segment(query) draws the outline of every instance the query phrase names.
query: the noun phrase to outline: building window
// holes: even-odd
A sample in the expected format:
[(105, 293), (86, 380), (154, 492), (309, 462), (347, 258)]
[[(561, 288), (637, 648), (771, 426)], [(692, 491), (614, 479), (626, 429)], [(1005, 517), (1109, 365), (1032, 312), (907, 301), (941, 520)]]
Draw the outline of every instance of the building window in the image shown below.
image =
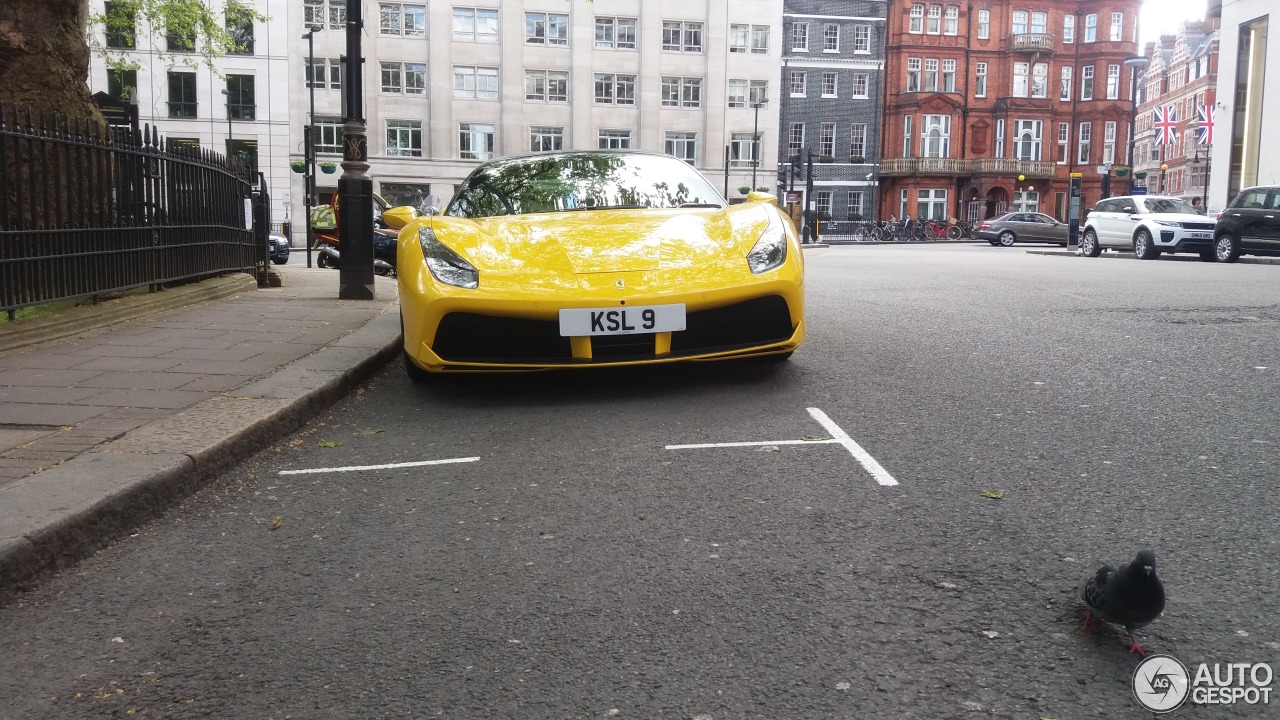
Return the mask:
[(949, 150), (951, 123), (951, 115), (923, 115), (922, 120), (921, 151), (922, 157), (939, 158), (949, 158)]
[(425, 95), (426, 77), (426, 64), (415, 63), (381, 62), (381, 74), (382, 92), (387, 93)]
[(819, 218), (831, 218), (833, 191), (827, 190), (819, 190), (814, 193), (815, 211)]
[(114, 97), (129, 100), (136, 99), (137, 93), (137, 70), (108, 70), (107, 74), (108, 82), (108, 94)]
[(666, 153), (682, 160), (691, 165), (696, 165), (696, 133), (690, 132), (666, 132), (664, 145)]
[(821, 88), (822, 97), (827, 98), (833, 98), (837, 97), (837, 83), (838, 73), (834, 72), (823, 72)]
[(1097, 14), (1090, 14), (1085, 16), (1084, 29), (1084, 35), (1083, 42), (1088, 43), (1092, 43), (1096, 41), (1097, 25)]
[(753, 25), (751, 37), (751, 53), (756, 54), (767, 54), (769, 47), (769, 40), (770, 28), (766, 25)]
[(924, 4), (912, 4), (910, 8), (909, 33), (920, 34), (924, 31)]
[(454, 88), (454, 97), (494, 100), (498, 99), (498, 67), (453, 66)]
[(807, 73), (802, 71), (792, 71), (790, 74), (790, 93), (791, 97), (806, 97)]
[(488, 160), (493, 157), (495, 145), (495, 125), (486, 123), (464, 123), (459, 125), (459, 158), (466, 160)]
[(613, 17), (595, 17), (595, 47), (605, 49), (614, 49), (635, 50), (637, 46), (636, 35), (637, 22), (636, 18)]
[(1031, 16), (1030, 32), (1034, 34), (1047, 34), (1047, 13), (1043, 12), (1031, 12)]
[(1110, 34), (1109, 39), (1112, 41), (1121, 41), (1123, 37), (1123, 13), (1119, 12), (1113, 12), (1111, 16)]
[(553, 46), (568, 46), (569, 15), (564, 14), (537, 12), (525, 12), (525, 44), (535, 44)]
[(631, 148), (631, 130), (600, 130), (598, 134), (598, 149), (610, 149), (614, 150)]
[(1072, 14), (1069, 13), (1064, 15), (1063, 22), (1063, 43), (1070, 44), (1074, 43), (1075, 25), (1076, 17)]
[(952, 93), (956, 92), (956, 61), (953, 59), (944, 59), (942, 63), (942, 86), (941, 88), (943, 92)]
[(663, 21), (663, 50), (668, 51), (695, 53), (702, 53), (702, 43), (703, 23), (699, 22), (677, 21)]
[(833, 23), (824, 23), (823, 42), (823, 52), (839, 52), (840, 46), (840, 25)]
[(788, 153), (789, 157), (798, 157), (803, 151), (805, 144), (805, 124), (801, 122), (794, 122), (789, 125), (788, 132)]
[(1015, 120), (1014, 135), (1014, 155), (1016, 159), (1027, 161), (1040, 161), (1042, 149), (1042, 131), (1043, 123), (1039, 120)]
[(975, 66), (975, 82), (974, 91), (975, 97), (986, 97), (987, 93), (987, 62), (978, 62)]
[(1028, 31), (1028, 13), (1025, 11), (1014, 11), (1012, 14), (1012, 34), (1017, 35), (1026, 34)]
[(327, 13), (328, 21), (328, 29), (333, 30), (345, 30), (347, 16), (346, 9), (347, 11), (346, 2), (339, 0), (330, 0)]
[(531, 126), (530, 131), (530, 152), (547, 152), (564, 150), (564, 127), (538, 126)]
[(819, 149), (819, 155), (823, 158), (834, 158), (835, 150), (835, 123), (824, 122), (820, 124)]
[(925, 59), (924, 66), (924, 90), (927, 92), (937, 92), (938, 88), (938, 77), (939, 63), (938, 59)]
[(729, 108), (745, 108), (747, 105), (748, 85), (748, 81), (744, 79), (731, 79), (728, 83), (727, 99)]
[(255, 78), (251, 75), (226, 75), (227, 89), (227, 111), (230, 118), (238, 120), (254, 120), (256, 115), (255, 90)]
[(902, 156), (909, 159), (912, 155), (911, 150), (913, 116), (909, 115), (904, 117), (904, 124)]
[(990, 35), (990, 10), (979, 10), (977, 16), (977, 35), (978, 39), (989, 39)]
[(907, 217), (908, 196), (908, 190), (904, 188), (900, 192), (898, 217), (904, 219)]
[(1016, 190), (1013, 195), (1012, 207), (1011, 208), (1013, 212), (1039, 213), (1039, 196), (1038, 191), (1030, 190)]
[(847, 218), (851, 220), (856, 220), (861, 219), (864, 214), (864, 193), (861, 191), (850, 191), (848, 196), (847, 213)]
[(661, 101), (663, 106), (670, 107), (697, 108), (701, 107), (702, 78), (670, 77), (664, 76), (661, 80)]
[(525, 84), (526, 100), (549, 102), (568, 102), (568, 89), (569, 73), (565, 71), (525, 70)]
[(855, 25), (853, 28), (853, 52), (858, 53), (870, 53), (870, 26), (866, 25)]
[(953, 5), (945, 7), (943, 34), (953, 36), (958, 34), (958, 16), (959, 10), (958, 6)]
[(381, 35), (413, 37), (417, 36), (424, 36), (426, 28), (426, 9), (425, 5), (394, 3), (381, 3), (379, 7)]
[[(1115, 121), (1106, 121), (1104, 124), (1104, 137), (1102, 162), (1107, 165), (1114, 164), (1115, 159), (1117, 124)], [(1191, 134), (1187, 134), (1188, 139), (1192, 138)]]
[(762, 105), (768, 102), (768, 81), (760, 80), (752, 80), (750, 83), (750, 101), (753, 105), (758, 104)]
[(168, 88), (169, 92), (168, 111), (168, 116), (172, 118), (192, 118), (197, 117), (197, 95), (196, 72), (177, 72), (169, 71), (168, 76)]
[(418, 121), (394, 120), (386, 120), (387, 144), (387, 155), (403, 157), (422, 157), (423, 153), (422, 140), (422, 123)]
[(940, 34), (941, 30), (941, 25), (942, 7), (939, 5), (929, 5), (928, 10), (927, 32), (930, 34)]
[(919, 189), (918, 194), (918, 202), (917, 211), (919, 215), (925, 219), (936, 220), (945, 220), (947, 216), (947, 201), (948, 191), (944, 189)]
[(1030, 64), (1026, 62), (1013, 62), (1013, 74), (1012, 97), (1029, 97), (1029, 82)]
[(853, 73), (852, 80), (851, 96), (855, 98), (868, 98), (869, 77), (869, 73)]
[(129, 2), (115, 2), (109, 1), (104, 4), (105, 31), (105, 40), (107, 48), (122, 49), (134, 49), (136, 45), (136, 15), (127, 12), (134, 8), (134, 4)]
[(1048, 98), (1048, 69), (1049, 67), (1047, 63), (1035, 63), (1032, 68), (1031, 91), (1031, 97), (1036, 98)]
[(792, 25), (791, 38), (791, 50), (794, 52), (808, 52), (808, 23), (797, 22)]
[(254, 25), (252, 17), (242, 11), (228, 12), (226, 16), (226, 30), (231, 39), (231, 43), (228, 49), (228, 54), (235, 55), (254, 55)]
[(866, 156), (866, 149), (867, 127), (866, 123), (854, 123), (851, 127), (850, 156), (851, 162), (865, 162)]
[(340, 117), (317, 116), (313, 120), (312, 128), (315, 151), (319, 153), (328, 153), (337, 154), (342, 152), (343, 123)]
[(496, 9), (473, 8), (467, 7), (454, 7), (453, 12), (453, 39), (460, 42), (497, 43), (499, 39), (498, 26), (498, 13)]
[(1005, 157), (1005, 119), (997, 119), (995, 126), (995, 157), (1000, 158)]
[(256, 176), (258, 172), (258, 144), (256, 139), (237, 138), (228, 140), (226, 144), (228, 158), (235, 158), (246, 165), (251, 175)]
[(907, 92), (919, 92), (921, 87), (921, 58), (908, 58), (907, 65)]
[(1069, 155), (1070, 131), (1070, 123), (1058, 123), (1058, 164), (1064, 165), (1068, 163)]
[(1067, 101), (1071, 100), (1072, 84), (1072, 66), (1062, 66), (1060, 70), (1060, 100)]
[(750, 31), (750, 25), (744, 24), (731, 24), (729, 34), (729, 53), (747, 53), (749, 49)]
[(1107, 99), (1118, 99), (1119, 95), (1120, 64), (1108, 64), (1107, 91)]
[(304, 80), (305, 84), (309, 87), (313, 84), (316, 89), (341, 89), (341, 80), (342, 72), (340, 59), (315, 58), (310, 68), (310, 72)]
[(323, 27), (325, 23), (325, 0), (304, 0), (303, 5), (303, 21), (304, 27), (309, 28), (317, 25)]
[(754, 166), (754, 154), (755, 146), (752, 133), (732, 133), (731, 138), (730, 149), (731, 153), (730, 160), (730, 168), (748, 168)]
[(629, 75), (602, 74), (598, 73), (594, 75), (595, 97), (595, 104), (635, 105), (636, 75)]
[(1089, 161), (1091, 138), (1091, 122), (1082, 122), (1079, 126), (1079, 137), (1077, 159), (1077, 164), (1087, 165)]
[(1094, 65), (1082, 67), (1082, 75), (1081, 100), (1093, 100)]

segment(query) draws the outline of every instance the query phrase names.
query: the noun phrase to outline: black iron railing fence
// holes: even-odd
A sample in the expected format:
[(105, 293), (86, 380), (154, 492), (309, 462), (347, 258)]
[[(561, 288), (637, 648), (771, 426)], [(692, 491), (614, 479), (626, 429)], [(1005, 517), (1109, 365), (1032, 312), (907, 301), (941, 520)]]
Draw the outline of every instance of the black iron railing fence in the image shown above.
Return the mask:
[(90, 297), (147, 286), (154, 290), (167, 283), (238, 271), (252, 271), (264, 252), (249, 225), (247, 204), (253, 190), (247, 166), (207, 150), (190, 148), (162, 139), (154, 129), (106, 131), (53, 116), (19, 111), (0, 105), (0, 309), (11, 314), (16, 308), (62, 300)]

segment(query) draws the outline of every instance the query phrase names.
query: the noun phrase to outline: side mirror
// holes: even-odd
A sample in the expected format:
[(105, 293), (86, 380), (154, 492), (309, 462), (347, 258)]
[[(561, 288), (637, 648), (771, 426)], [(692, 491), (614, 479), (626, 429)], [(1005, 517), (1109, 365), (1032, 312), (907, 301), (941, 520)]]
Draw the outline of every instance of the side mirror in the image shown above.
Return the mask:
[(437, 207), (433, 206), (429, 206), (425, 211), (428, 216), (438, 216), (442, 214), (441, 210)]
[(1131, 214), (1135, 212), (1136, 211), (1134, 207), (1130, 206), (1127, 206), (1122, 209), (1123, 212)]
[(417, 218), (417, 211), (411, 206), (398, 206), (384, 211), (382, 215), (382, 220), (385, 225), (393, 229), (399, 230), (407, 225)]

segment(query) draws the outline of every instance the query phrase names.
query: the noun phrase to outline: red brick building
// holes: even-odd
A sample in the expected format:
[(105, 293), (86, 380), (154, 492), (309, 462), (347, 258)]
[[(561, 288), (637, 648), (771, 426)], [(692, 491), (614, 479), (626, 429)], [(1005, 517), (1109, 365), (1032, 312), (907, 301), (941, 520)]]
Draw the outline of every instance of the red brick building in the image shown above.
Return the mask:
[[(1132, 70), (1124, 61), (1137, 53), (1138, 0), (1002, 0), (962, 5), (944, 0), (890, 4), (886, 26), (886, 98), (881, 137), (881, 217), (904, 216), (986, 218), (1008, 210), (1037, 210), (1066, 220), (1070, 172), (1083, 173), (1082, 207), (1087, 208), (1101, 196), (1105, 179), (1097, 168), (1128, 165), (1128, 138), (1134, 110)], [(1127, 178), (1109, 177), (1117, 195), (1127, 188)]]

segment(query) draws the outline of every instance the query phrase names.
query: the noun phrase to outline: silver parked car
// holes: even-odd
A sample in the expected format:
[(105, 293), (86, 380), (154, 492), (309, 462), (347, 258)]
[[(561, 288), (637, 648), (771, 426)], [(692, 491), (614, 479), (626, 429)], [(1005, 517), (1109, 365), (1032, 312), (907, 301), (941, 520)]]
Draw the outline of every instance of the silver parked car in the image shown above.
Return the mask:
[(1042, 213), (1034, 212), (1011, 212), (993, 219), (982, 221), (974, 228), (973, 237), (986, 240), (992, 245), (1011, 246), (1016, 242), (1028, 242), (1051, 243), (1066, 246), (1068, 242), (1068, 225)]

